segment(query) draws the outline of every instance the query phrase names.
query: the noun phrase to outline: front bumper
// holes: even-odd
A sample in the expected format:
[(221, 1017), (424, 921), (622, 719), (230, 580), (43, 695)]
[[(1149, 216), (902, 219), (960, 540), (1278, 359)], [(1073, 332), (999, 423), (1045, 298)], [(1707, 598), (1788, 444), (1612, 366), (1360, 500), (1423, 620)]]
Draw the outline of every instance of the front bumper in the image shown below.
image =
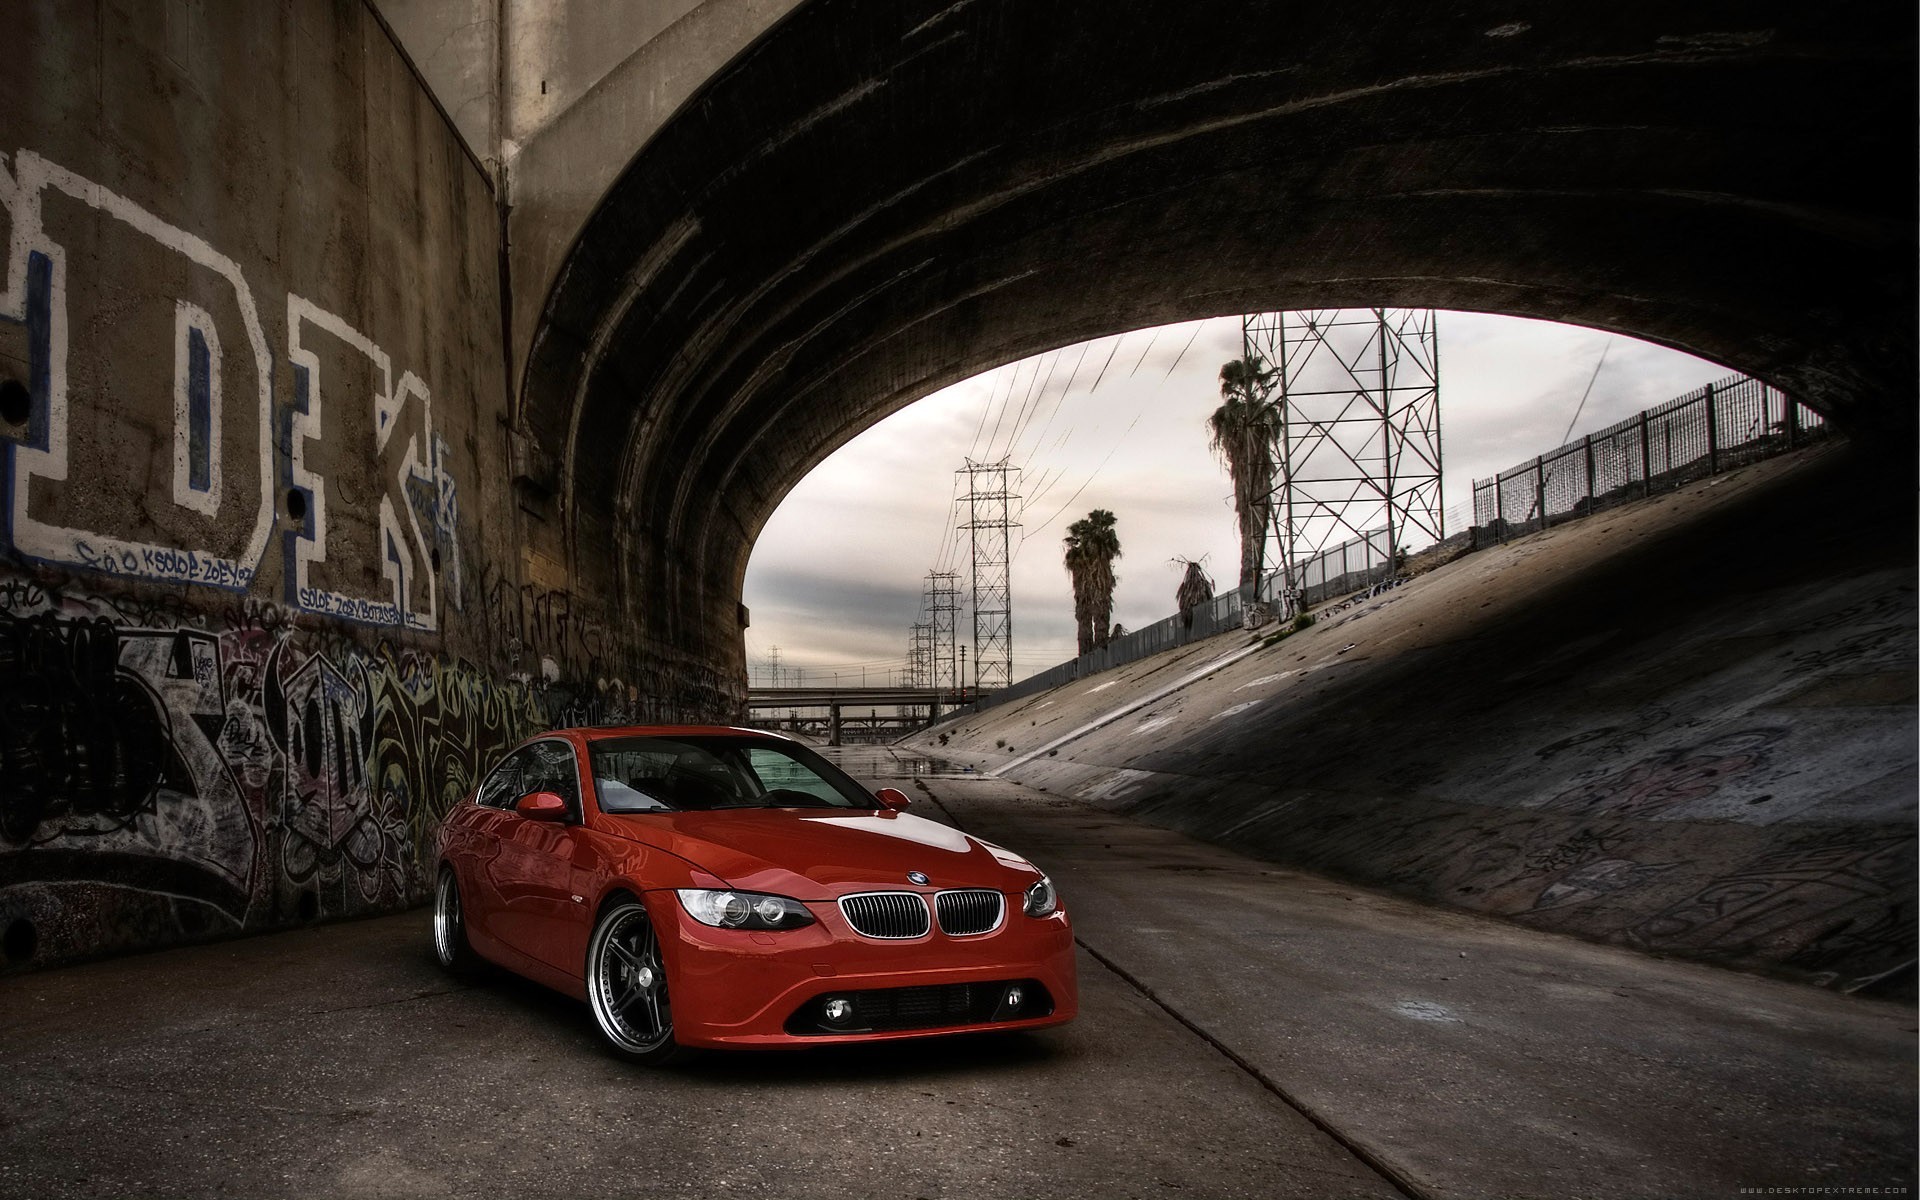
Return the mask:
[[(807, 904), (816, 922), (802, 929), (772, 933), (717, 929), (692, 920), (671, 891), (648, 892), (645, 900), (665, 956), (676, 1040), (685, 1045), (712, 1047), (784, 1047), (893, 1040), (969, 1032), (1030, 1029), (1062, 1024), (1077, 1015), (1074, 943), (1065, 910), (1039, 920), (1022, 915), (1018, 896), (1008, 897), (1009, 916), (994, 932), (952, 938), (935, 930), (920, 938), (880, 941), (855, 934), (833, 902)], [(1045, 993), (1046, 1005), (1009, 1010), (997, 1004), (952, 1006), (930, 1024), (833, 1032), (800, 1015), (830, 996), (898, 989), (953, 989), (951, 985), (975, 985), (972, 990), (1000, 995), (1012, 981), (1036, 982)]]

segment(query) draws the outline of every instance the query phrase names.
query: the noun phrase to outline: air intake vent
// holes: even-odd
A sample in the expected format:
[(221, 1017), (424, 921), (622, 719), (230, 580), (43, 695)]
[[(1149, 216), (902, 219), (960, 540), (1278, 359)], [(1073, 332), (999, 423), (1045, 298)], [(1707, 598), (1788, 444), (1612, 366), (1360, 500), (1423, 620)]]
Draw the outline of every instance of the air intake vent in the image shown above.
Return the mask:
[(1004, 912), (1004, 898), (999, 891), (977, 889), (945, 891), (936, 896), (936, 906), (940, 928), (949, 936), (964, 936), (986, 933), (999, 926)]
[(857, 932), (870, 938), (893, 939), (917, 938), (926, 935), (930, 928), (929, 912), (923, 897), (916, 893), (904, 892), (858, 894), (841, 898), (839, 902), (843, 915)]

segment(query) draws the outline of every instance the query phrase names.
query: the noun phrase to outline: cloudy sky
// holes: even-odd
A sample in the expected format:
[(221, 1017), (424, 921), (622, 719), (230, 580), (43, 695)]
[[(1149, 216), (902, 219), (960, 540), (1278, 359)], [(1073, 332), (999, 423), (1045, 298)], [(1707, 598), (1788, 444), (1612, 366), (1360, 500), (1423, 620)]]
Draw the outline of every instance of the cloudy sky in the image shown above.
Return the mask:
[[(1228, 476), (1207, 445), (1205, 420), (1219, 402), (1218, 367), (1241, 352), (1238, 317), (1131, 332), (1016, 362), (935, 393), (854, 438), (798, 485), (770, 521), (755, 548), (744, 587), (752, 619), (746, 644), (752, 681), (766, 683), (775, 647), (786, 671), (803, 670), (805, 684), (889, 680), (902, 669), (929, 570), (957, 570), (967, 588), (967, 534), (955, 532), (964, 460), (991, 461), (1007, 454), (1022, 470), (1012, 577), (1015, 680), (1074, 656), (1071, 594), (1060, 545), (1067, 525), (1096, 507), (1114, 511), (1122, 544), (1114, 619), (1132, 630), (1172, 614), (1181, 558), (1200, 558), (1221, 589), (1237, 581), (1238, 547)], [(1504, 317), (1439, 313), (1444, 490), (1449, 533), (1470, 514), (1471, 482), (1562, 444), (1571, 422), (1576, 437), (1731, 372), (1679, 352), (1587, 329)], [(969, 617), (962, 610), (961, 641), (969, 641)]]

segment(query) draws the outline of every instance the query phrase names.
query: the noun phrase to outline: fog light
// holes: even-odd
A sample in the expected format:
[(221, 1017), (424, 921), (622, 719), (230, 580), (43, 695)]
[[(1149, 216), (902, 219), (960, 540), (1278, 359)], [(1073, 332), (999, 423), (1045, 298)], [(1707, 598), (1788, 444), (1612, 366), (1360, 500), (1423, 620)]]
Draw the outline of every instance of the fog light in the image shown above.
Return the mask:
[(1005, 997), (1005, 1004), (1008, 1009), (1017, 1010), (1023, 1002), (1023, 993), (1021, 988), (1017, 985), (1008, 987)]
[(843, 998), (830, 998), (824, 1003), (823, 1010), (824, 1016), (830, 1022), (837, 1023), (843, 1023), (851, 1018), (853, 1014), (853, 1005), (850, 1000)]

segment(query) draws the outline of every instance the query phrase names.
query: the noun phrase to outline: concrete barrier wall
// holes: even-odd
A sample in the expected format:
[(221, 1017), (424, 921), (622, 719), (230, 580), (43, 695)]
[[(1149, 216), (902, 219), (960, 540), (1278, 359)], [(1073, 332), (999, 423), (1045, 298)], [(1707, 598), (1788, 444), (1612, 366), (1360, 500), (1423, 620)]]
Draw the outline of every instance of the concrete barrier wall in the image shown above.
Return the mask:
[(582, 699), (567, 683), (593, 671), (594, 631), (568, 627), (563, 587), (524, 585), (507, 477), (498, 212), (489, 185), (369, 9), (361, 3), (169, 5), (103, 2), (18, 5), (6, 14), (8, 87), (0, 90), (0, 820), (0, 946), (10, 967), (407, 905), (425, 895), (423, 865), (437, 818), (503, 745)]
[(1266, 648), (1223, 636), (943, 724), (910, 746), (1278, 862), (1544, 928), (1667, 954), (1785, 972), (1847, 989), (1891, 982), (1910, 990), (1916, 940), (1915, 597), (1910, 503), (1841, 455), (1817, 452), (1757, 465), (1461, 559)]

